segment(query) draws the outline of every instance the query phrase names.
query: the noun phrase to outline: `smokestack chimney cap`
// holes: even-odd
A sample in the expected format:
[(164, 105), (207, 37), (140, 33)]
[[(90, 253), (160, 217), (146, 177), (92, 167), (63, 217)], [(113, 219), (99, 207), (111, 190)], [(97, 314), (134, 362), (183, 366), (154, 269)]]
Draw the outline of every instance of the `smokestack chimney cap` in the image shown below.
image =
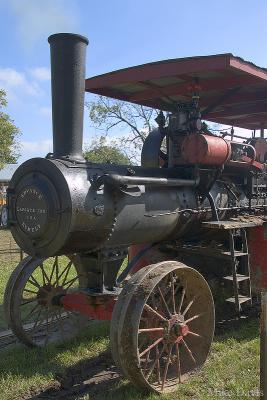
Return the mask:
[(50, 43), (58, 39), (69, 39), (71, 38), (76, 39), (80, 41), (83, 41), (87, 45), (89, 44), (89, 40), (84, 36), (78, 34), (68, 33), (55, 33), (57, 34), (53, 34), (48, 37), (48, 42)]

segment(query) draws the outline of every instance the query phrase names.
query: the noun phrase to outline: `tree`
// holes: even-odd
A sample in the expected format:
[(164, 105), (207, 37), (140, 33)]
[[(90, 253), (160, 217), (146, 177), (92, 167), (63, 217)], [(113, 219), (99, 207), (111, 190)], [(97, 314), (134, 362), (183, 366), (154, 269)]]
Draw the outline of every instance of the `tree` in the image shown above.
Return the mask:
[(0, 151), (0, 169), (2, 169), (6, 163), (15, 163), (19, 155), (18, 150), (18, 145), (16, 139), (20, 132), (18, 128), (14, 124), (14, 123), (7, 114), (1, 110), (7, 106), (6, 94), (4, 90), (0, 90), (0, 144), (1, 142)]
[(125, 149), (131, 161), (135, 161), (139, 158), (141, 149), (146, 137), (156, 126), (155, 119), (158, 114), (157, 110), (140, 105), (130, 103), (118, 100), (114, 100), (103, 96), (97, 96), (95, 100), (86, 104), (89, 110), (89, 117), (95, 129), (103, 129), (107, 135), (113, 128), (117, 128), (123, 130), (123, 135), (120, 141), (121, 146)]
[(127, 165), (131, 164), (129, 157), (125, 154), (123, 152), (118, 145), (115, 140), (111, 141), (108, 141), (107, 136), (102, 136), (93, 139), (93, 140), (89, 147), (87, 147), (84, 153), (84, 157), (89, 161), (96, 163), (112, 163), (116, 164)]

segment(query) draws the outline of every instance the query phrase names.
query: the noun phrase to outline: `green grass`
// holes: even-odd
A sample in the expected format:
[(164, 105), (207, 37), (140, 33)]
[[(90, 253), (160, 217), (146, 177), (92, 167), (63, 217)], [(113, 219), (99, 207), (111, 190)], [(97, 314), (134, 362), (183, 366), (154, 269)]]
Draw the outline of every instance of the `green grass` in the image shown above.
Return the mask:
[(4, 319), (3, 312), (3, 305), (2, 307), (6, 284), (8, 280), (11, 273), (15, 267), (17, 263), (18, 262), (12, 262), (5, 260), (1, 260), (0, 258), (0, 331), (6, 329), (7, 329), (7, 325)]
[[(259, 386), (258, 378), (259, 374), (259, 354), (258, 321), (255, 319), (250, 321), (244, 321), (240, 327), (231, 330), (225, 334), (215, 338), (211, 354), (205, 366), (198, 375), (192, 378), (189, 383), (181, 385), (177, 392), (171, 395), (162, 396), (163, 400), (216, 399), (240, 399), (259, 398), (248, 394), (252, 391), (256, 392)], [(5, 352), (0, 361), (0, 387), (2, 400), (16, 400), (28, 396), (37, 389), (44, 391), (55, 381), (55, 375), (62, 374), (67, 370), (75, 368), (86, 360), (99, 355), (108, 348), (108, 323), (95, 323), (83, 333), (80, 337), (59, 346), (51, 345), (44, 349), (28, 349), (22, 346)], [(97, 400), (142, 400), (155, 400), (159, 397), (155, 395), (143, 395), (128, 382), (122, 379), (119, 383), (109, 385), (109, 390), (100, 391), (93, 398)], [(90, 393), (75, 398), (79, 400), (91, 400)]]
[[(66, 373), (73, 375), (75, 371), (85, 372), (85, 363), (99, 356), (109, 348), (109, 323), (95, 322), (75, 339), (59, 345), (51, 345), (43, 349), (29, 349), (21, 345), (1, 352), (0, 363), (0, 400), (20, 400), (32, 397), (39, 390), (45, 392), (51, 386), (55, 385), (59, 376)], [(243, 320), (233, 326), (228, 327), (225, 333), (215, 337), (210, 356), (203, 369), (187, 383), (180, 386), (175, 394), (162, 396), (163, 400), (172, 400), (241, 399), (258, 399), (257, 392), (259, 385), (259, 323), (256, 318), (249, 321)], [(124, 378), (115, 383), (111, 382), (104, 390), (100, 390), (92, 396), (90, 392), (76, 397), (76, 400), (155, 400), (160, 398), (156, 395), (143, 395)], [(0, 260), (0, 303), (2, 303), (5, 286), (8, 278), (18, 261), (18, 259), (11, 260), (7, 258)], [(2, 308), (0, 308), (0, 328), (6, 328), (2, 315)]]
[(3, 309), (2, 305), (3, 303), (4, 293), (7, 281), (12, 272), (18, 263), (20, 259), (19, 253), (15, 253), (9, 254), (8, 252), (11, 250), (15, 250), (17, 247), (12, 237), (10, 232), (7, 230), (0, 230), (0, 330), (7, 329), (7, 326), (3, 316)]
[[(237, 329), (231, 330), (227, 333), (215, 338), (210, 356), (204, 367), (199, 374), (194, 377), (187, 383), (180, 386), (176, 393), (161, 396), (161, 400), (187, 400), (192, 399), (196, 400), (215, 399), (258, 399), (259, 377), (259, 350), (258, 327), (258, 320), (255, 319), (250, 321), (246, 321)], [(93, 399), (106, 400), (155, 400), (159, 398), (157, 395), (143, 395), (130, 384), (126, 380), (122, 380), (118, 385), (110, 389), (110, 392)], [(77, 400), (90, 400), (90, 393), (77, 398)]]
[(51, 345), (44, 348), (39, 348), (29, 349), (22, 345), (1, 353), (5, 356), (0, 358), (0, 388), (2, 400), (20, 400), (24, 397), (28, 397), (33, 392), (37, 389), (44, 390), (49, 387), (53, 383), (55, 375), (64, 373), (69, 367), (79, 363), (83, 359), (96, 356), (107, 348), (108, 344), (108, 325), (105, 323), (95, 323), (74, 340), (66, 342), (60, 345)]

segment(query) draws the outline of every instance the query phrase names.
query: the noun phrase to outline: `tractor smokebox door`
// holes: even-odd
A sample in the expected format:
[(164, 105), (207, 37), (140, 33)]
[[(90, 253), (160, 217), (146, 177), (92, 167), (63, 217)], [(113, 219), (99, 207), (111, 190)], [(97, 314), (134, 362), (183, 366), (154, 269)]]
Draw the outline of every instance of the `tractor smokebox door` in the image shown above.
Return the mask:
[(13, 236), (19, 247), (23, 249), (25, 253), (38, 257), (44, 256), (48, 253), (53, 255), (62, 248), (62, 242), (65, 243), (72, 215), (71, 212), (70, 195), (67, 183), (61, 171), (52, 161), (40, 158), (28, 160), (17, 169), (10, 182), (8, 193), (8, 217), (10, 229)]
[(57, 232), (60, 220), (60, 215), (58, 212), (60, 205), (56, 189), (51, 180), (42, 173), (38, 171), (28, 174), (23, 171), (20, 176), (22, 176), (17, 186), (10, 192), (12, 193), (9, 199), (10, 206), (9, 215), (13, 235), (18, 235), (18, 238), (22, 238), (23, 243), (26, 241), (37, 248), (36, 241), (38, 239), (38, 245), (42, 246), (51, 241)]
[(48, 214), (48, 209), (47, 202), (45, 196), (39, 188), (32, 186), (28, 186), (20, 191), (17, 198), (16, 205), (16, 212), (17, 220), (19, 224), (21, 229), (26, 233), (31, 236), (38, 236), (43, 233), (45, 229), (47, 224)]
[(184, 161), (188, 163), (193, 163), (209, 165), (222, 165), (226, 163), (229, 159), (231, 155), (231, 147), (230, 142), (222, 138), (214, 136), (210, 136), (201, 134), (191, 134), (186, 137), (183, 141), (181, 150), (181, 154)]

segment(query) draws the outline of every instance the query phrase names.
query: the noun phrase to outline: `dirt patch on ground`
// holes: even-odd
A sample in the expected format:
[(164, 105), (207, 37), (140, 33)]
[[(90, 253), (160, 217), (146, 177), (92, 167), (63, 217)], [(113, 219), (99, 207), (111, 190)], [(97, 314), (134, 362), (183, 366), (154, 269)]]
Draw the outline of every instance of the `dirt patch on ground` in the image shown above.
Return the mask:
[(106, 351), (95, 357), (81, 362), (70, 368), (63, 374), (59, 374), (55, 376), (55, 382), (48, 388), (40, 392), (33, 392), (29, 395), (22, 397), (21, 400), (48, 400), (52, 399), (63, 400), (75, 400), (78, 396), (90, 392), (90, 400), (100, 400), (105, 392), (109, 391), (117, 385), (121, 377), (112, 359), (110, 351)]

